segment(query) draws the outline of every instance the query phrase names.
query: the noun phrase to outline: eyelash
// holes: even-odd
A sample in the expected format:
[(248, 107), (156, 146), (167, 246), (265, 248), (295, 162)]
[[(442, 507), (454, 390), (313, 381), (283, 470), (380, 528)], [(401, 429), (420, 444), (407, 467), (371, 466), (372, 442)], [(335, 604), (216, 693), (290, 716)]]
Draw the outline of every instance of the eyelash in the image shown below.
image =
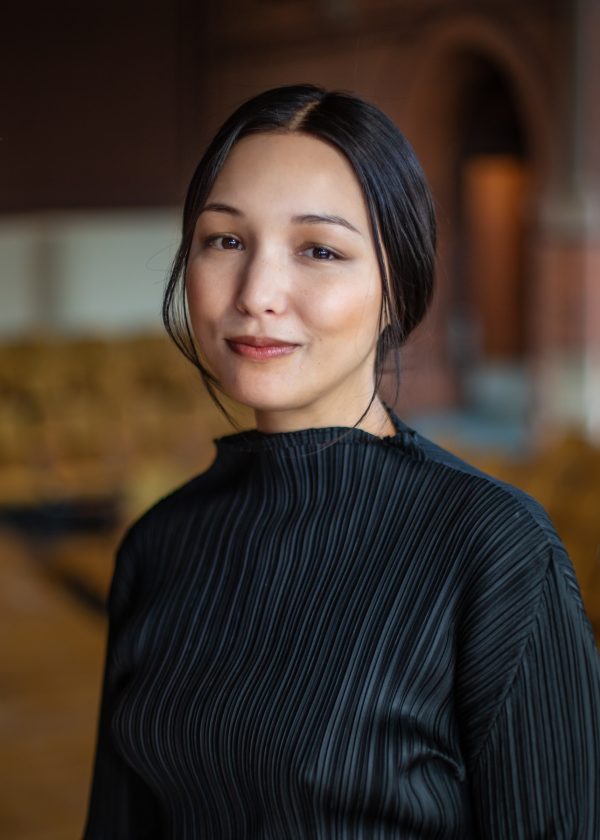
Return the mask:
[(236, 248), (220, 248), (215, 244), (220, 240), (234, 240), (240, 244), (240, 240), (236, 237), (231, 235), (216, 235), (208, 237), (205, 241), (205, 245), (209, 247), (214, 247), (218, 250), (239, 250)]
[(326, 251), (330, 256), (322, 259), (320, 258), (313, 258), (317, 261), (332, 261), (341, 259), (341, 256), (331, 249), (326, 246), (318, 245), (310, 245), (301, 252), (320, 250), (318, 251)]
[[(316, 244), (309, 244), (299, 253), (303, 254), (307, 251), (325, 251), (329, 256), (323, 258), (313, 257), (314, 261), (334, 261), (344, 259), (341, 255), (327, 246)], [(215, 248), (218, 250), (242, 250), (238, 248), (226, 248), (218, 247), (217, 243), (221, 240), (227, 240), (234, 241), (241, 245), (240, 239), (232, 235), (216, 235), (207, 238), (205, 241), (206, 246)]]

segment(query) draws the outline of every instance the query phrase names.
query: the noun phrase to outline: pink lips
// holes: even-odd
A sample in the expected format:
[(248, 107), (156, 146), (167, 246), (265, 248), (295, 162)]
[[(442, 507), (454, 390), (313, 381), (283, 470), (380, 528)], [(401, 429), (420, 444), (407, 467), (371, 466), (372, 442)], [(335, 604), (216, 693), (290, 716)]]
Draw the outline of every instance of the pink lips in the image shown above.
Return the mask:
[(237, 354), (247, 358), (258, 360), (266, 360), (291, 354), (300, 345), (288, 343), (271, 337), (243, 336), (237, 336), (227, 339), (228, 346)]

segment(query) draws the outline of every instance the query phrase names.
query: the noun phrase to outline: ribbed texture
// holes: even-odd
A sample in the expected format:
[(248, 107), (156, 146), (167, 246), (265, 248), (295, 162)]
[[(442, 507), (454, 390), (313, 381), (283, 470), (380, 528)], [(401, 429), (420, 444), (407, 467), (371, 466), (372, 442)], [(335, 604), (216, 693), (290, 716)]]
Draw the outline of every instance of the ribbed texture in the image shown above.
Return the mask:
[(130, 528), (119, 548), (109, 605), (110, 629), (97, 753), (86, 839), (261, 840), (439, 839), (600, 838), (600, 662), (569, 559), (541, 508), (523, 493), (486, 477), (409, 430), (392, 414), (398, 435), (381, 439), (359, 430), (328, 428), (269, 435), (254, 431), (221, 438), (213, 467), (156, 504)]

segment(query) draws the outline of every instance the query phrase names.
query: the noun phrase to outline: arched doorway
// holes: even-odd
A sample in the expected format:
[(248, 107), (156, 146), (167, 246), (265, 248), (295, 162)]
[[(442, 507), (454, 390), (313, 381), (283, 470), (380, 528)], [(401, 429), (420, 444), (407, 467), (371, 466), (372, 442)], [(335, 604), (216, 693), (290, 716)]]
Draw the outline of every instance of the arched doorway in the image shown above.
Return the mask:
[(528, 361), (530, 352), (531, 269), (530, 260), (531, 150), (509, 78), (499, 65), (483, 55), (474, 53), (463, 58), (462, 84), (456, 102), (457, 137), (455, 162), (452, 175), (452, 232), (448, 326), (449, 351), (458, 379), (461, 408), (472, 416), (490, 424), (497, 420), (500, 428), (509, 431), (507, 424), (523, 425), (527, 419), (529, 390), (527, 380)]
[(427, 353), (420, 353), (416, 347), (413, 380), (429, 384), (429, 402), (420, 401), (416, 387), (412, 420), (427, 434), (470, 444), (511, 446), (526, 443), (533, 400), (530, 379), (536, 287), (535, 232), (538, 199), (548, 175), (551, 152), (549, 140), (547, 90), (522, 44), (490, 24), (470, 19), (437, 29), (416, 65), (406, 115), (409, 136), (425, 168), (435, 196), (440, 231), (438, 285), (434, 306), (427, 325)]

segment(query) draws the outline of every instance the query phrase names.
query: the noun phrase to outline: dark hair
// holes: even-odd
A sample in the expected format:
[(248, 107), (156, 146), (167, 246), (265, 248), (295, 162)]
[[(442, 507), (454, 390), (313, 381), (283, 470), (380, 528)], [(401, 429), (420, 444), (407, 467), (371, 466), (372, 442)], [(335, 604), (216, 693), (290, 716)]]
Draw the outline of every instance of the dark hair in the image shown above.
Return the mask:
[[(375, 388), (368, 407), (357, 423), (366, 415), (380, 385), (384, 361), (389, 350), (400, 348), (425, 315), (432, 298), (435, 265), (436, 223), (432, 198), (422, 169), (409, 143), (390, 118), (374, 106), (348, 92), (327, 90), (313, 85), (304, 84), (280, 87), (263, 92), (241, 105), (222, 125), (201, 159), (192, 178), (184, 204), (182, 239), (173, 264), (163, 301), (163, 321), (168, 333), (185, 357), (196, 366), (211, 397), (233, 423), (231, 418), (215, 393), (221, 389), (218, 381), (199, 359), (189, 321), (185, 295), (185, 273), (196, 222), (217, 177), (234, 145), (242, 138), (252, 133), (298, 132), (318, 138), (336, 147), (350, 163), (361, 187), (369, 214), (382, 281), (382, 304), (378, 328), (380, 332), (375, 361)], [(389, 324), (381, 331), (384, 314), (388, 314)], [(399, 382), (398, 358), (396, 353), (396, 388)]]

